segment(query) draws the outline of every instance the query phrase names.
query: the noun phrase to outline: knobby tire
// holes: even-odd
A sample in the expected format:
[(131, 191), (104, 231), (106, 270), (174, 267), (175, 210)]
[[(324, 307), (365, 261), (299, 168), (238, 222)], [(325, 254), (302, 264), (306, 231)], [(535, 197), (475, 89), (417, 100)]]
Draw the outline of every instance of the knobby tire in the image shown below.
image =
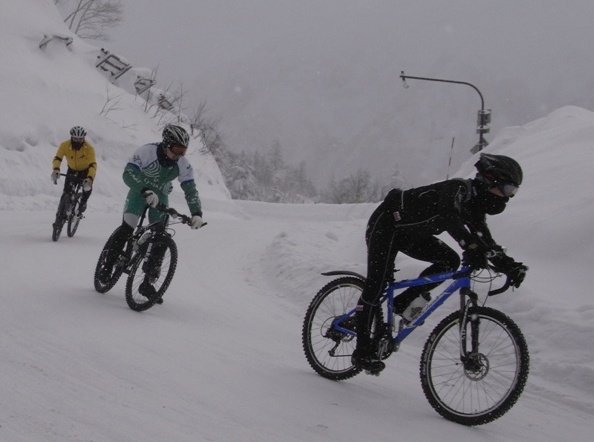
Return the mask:
[[(172, 280), (176, 269), (178, 258), (177, 246), (171, 237), (167, 236), (154, 236), (148, 241), (147, 241), (134, 257), (126, 283), (126, 301), (130, 309), (139, 312), (145, 311), (153, 306), (158, 301), (162, 299)], [(141, 286), (145, 281), (145, 263), (149, 256), (147, 255), (150, 242), (154, 246), (159, 243), (165, 250), (161, 264), (158, 278), (151, 284), (154, 289), (154, 293), (146, 294)]]
[(67, 214), (66, 212), (68, 201), (68, 194), (63, 193), (60, 199), (59, 205), (57, 211), (55, 221), (53, 225), (52, 238), (54, 242), (58, 241), (62, 231), (64, 225), (66, 221)]
[[(335, 319), (354, 309), (358, 302), (364, 287), (364, 281), (355, 277), (341, 277), (325, 285), (315, 296), (307, 309), (302, 328), (302, 344), (307, 361), (316, 373), (328, 379), (335, 380), (345, 380), (359, 374), (362, 370), (352, 364), (351, 357), (356, 345), (356, 337), (342, 333), (332, 329), (332, 324)], [(355, 331), (355, 319), (353, 314), (347, 321), (343, 322), (342, 327)], [(374, 327), (383, 324), (381, 307), (376, 312)], [(372, 336), (376, 332), (372, 330)]]
[[(460, 361), (460, 311), (454, 312), (442, 320), (431, 333), (423, 349), (420, 366), (420, 375), (423, 391), (431, 406), (446, 419), (468, 426), (482, 425), (493, 421), (504, 415), (515, 404), (522, 392), (527, 380), (529, 369), (529, 353), (525, 339), (519, 328), (508, 316), (497, 310), (486, 307), (476, 307), (469, 310), (469, 317), (475, 314), (479, 321), (479, 343), (480, 365), (469, 369)], [(467, 326), (467, 341), (471, 342), (470, 326)]]
[(94, 278), (94, 286), (96, 291), (103, 294), (109, 291), (118, 281), (124, 271), (126, 259), (122, 259), (126, 254), (122, 255), (118, 250), (120, 257), (110, 269), (106, 268), (106, 263), (108, 260), (108, 256), (113, 248), (114, 238), (119, 228), (117, 228), (110, 236), (106, 242), (101, 252), (95, 269)]
[(68, 217), (67, 233), (68, 237), (73, 237), (77, 231), (81, 218), (77, 213), (79, 208), (81, 198), (81, 194), (78, 193), (70, 210)]

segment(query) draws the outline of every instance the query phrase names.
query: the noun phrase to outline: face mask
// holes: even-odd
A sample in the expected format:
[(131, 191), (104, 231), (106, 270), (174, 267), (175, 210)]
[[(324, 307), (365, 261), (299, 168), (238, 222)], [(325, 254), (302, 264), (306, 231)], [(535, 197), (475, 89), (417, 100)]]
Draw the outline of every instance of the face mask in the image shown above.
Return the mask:
[(177, 162), (176, 160), (172, 160), (168, 158), (163, 145), (159, 145), (157, 148), (157, 156), (159, 164), (163, 167), (173, 167)]
[(492, 192), (486, 192), (484, 199), (484, 203), (483, 208), (486, 214), (491, 215), (495, 215), (503, 212), (509, 199), (508, 197), (500, 197), (491, 193)]

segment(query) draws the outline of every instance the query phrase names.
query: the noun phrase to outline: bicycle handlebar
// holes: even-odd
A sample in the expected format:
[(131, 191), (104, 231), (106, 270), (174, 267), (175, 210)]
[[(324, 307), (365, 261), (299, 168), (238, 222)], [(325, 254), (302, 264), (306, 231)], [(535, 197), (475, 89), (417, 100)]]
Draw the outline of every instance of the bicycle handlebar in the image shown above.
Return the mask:
[[(166, 213), (175, 219), (179, 218), (183, 224), (191, 225), (191, 217), (187, 215), (179, 213), (173, 208), (167, 206), (161, 203), (157, 205), (156, 209), (162, 212)], [(201, 227), (203, 227), (208, 223), (204, 222), (203, 223)]]
[[(492, 265), (488, 265), (490, 269), (499, 274), (505, 274), (506, 279), (503, 285), (499, 288), (488, 291), (487, 296), (494, 296), (502, 293), (508, 290), (512, 284), (510, 276), (506, 273)], [(478, 269), (473, 267), (467, 266), (466, 269), (468, 271), (467, 275), (470, 276), (471, 273)]]
[(510, 276), (506, 274), (506, 279), (505, 283), (501, 287), (497, 289), (491, 290), (488, 292), (488, 296), (494, 296), (502, 293), (508, 290), (511, 284)]

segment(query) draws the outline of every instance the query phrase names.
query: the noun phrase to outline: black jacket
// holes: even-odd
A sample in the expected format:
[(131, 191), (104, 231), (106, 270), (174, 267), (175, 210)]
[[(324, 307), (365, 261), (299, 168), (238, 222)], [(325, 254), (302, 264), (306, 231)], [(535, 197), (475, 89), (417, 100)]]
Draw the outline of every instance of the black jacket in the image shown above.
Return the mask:
[(407, 190), (393, 189), (386, 197), (380, 206), (381, 210), (388, 211), (393, 215), (395, 229), (403, 229), (402, 233), (407, 235), (420, 236), (436, 235), (445, 231), (457, 241), (461, 247), (465, 248), (472, 243), (484, 244), (489, 247), (497, 247), (486, 224), (486, 213), (500, 213), (505, 207), (506, 199), (492, 196), (482, 184), (474, 180), (453, 179)]

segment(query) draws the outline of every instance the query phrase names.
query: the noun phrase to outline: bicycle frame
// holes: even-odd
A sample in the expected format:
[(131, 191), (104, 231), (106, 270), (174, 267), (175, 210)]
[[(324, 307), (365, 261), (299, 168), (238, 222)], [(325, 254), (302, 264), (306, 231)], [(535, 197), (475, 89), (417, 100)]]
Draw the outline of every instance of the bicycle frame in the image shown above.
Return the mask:
[[(439, 295), (429, 302), (421, 314), (411, 322), (401, 327), (392, 339), (392, 344), (396, 347), (421, 324), (456, 291), (461, 290), (463, 295), (473, 297), (470, 288), (471, 283), (470, 276), (472, 271), (470, 267), (463, 266), (459, 270), (420, 277), (415, 279), (410, 279), (395, 281), (389, 284), (380, 298), (380, 304), (387, 303), (387, 325), (393, 328), (394, 322), (393, 302), (394, 298), (394, 293), (398, 290), (409, 287), (426, 285), (431, 283), (442, 282), (452, 279), (454, 281), (442, 291)], [(357, 333), (340, 325), (355, 313), (355, 308), (335, 319), (332, 327), (342, 333), (355, 337)]]
[(178, 213), (175, 209), (170, 208), (160, 203), (156, 208), (163, 213), (163, 217), (153, 222), (143, 226), (143, 223), (147, 216), (150, 207), (147, 204), (140, 218), (132, 236), (128, 240), (126, 248), (126, 255), (129, 256), (124, 271), (127, 274), (135, 263), (138, 255), (137, 252), (142, 245), (137, 243), (146, 232), (152, 232), (151, 235), (155, 235), (161, 233), (171, 236), (167, 231), (167, 227), (171, 224), (177, 224), (169, 222), (172, 217), (177, 217), (180, 219), (179, 223), (189, 224), (190, 220), (189, 216)]
[(125, 265), (124, 273), (128, 273), (131, 268), (135, 263), (138, 256), (138, 250), (145, 242), (142, 244), (138, 244), (138, 241), (142, 238), (145, 233), (150, 232), (151, 236), (161, 229), (165, 234), (169, 218), (169, 214), (165, 213), (162, 218), (149, 224), (142, 226), (148, 212), (149, 207), (147, 205), (140, 218), (138, 224), (132, 236), (127, 240), (126, 251), (125, 255), (129, 256)]

